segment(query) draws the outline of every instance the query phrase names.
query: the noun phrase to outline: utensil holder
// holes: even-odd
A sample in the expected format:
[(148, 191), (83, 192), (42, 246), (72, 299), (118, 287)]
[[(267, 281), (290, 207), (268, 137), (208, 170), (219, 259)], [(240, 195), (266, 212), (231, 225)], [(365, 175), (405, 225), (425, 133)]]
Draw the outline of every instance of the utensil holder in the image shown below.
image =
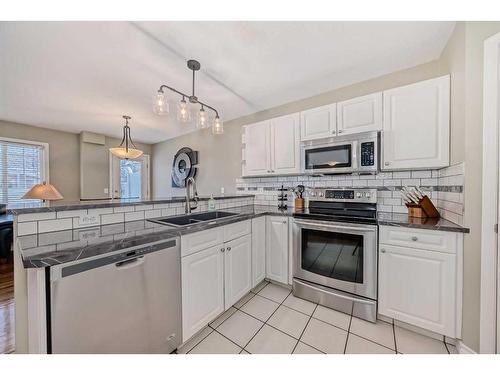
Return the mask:
[(302, 198), (295, 198), (294, 203), (295, 210), (296, 209), (303, 209), (304, 207), (304, 199)]

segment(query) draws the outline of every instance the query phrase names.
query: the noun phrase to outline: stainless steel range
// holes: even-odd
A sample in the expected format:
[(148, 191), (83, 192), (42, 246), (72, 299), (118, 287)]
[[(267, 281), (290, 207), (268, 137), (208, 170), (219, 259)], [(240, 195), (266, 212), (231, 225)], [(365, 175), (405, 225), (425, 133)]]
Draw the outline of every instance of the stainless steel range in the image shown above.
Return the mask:
[(376, 189), (311, 189), (306, 192), (306, 208), (303, 213), (294, 214), (293, 239), (294, 254), (293, 259), (293, 295), (374, 322), (376, 318), (377, 294), (377, 218), (376, 204), (377, 194)]

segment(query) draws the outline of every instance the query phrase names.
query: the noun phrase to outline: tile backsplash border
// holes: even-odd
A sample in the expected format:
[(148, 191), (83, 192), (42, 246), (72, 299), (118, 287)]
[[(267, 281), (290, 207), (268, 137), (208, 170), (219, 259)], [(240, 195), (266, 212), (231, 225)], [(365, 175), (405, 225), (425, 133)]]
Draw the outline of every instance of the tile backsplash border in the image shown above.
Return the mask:
[[(287, 188), (291, 188), (299, 184), (303, 185), (307, 188), (324, 187), (333, 188), (372, 188), (377, 189), (378, 211), (393, 213), (407, 213), (407, 209), (404, 205), (399, 192), (403, 186), (420, 186), (429, 196), (440, 212), (442, 217), (459, 225), (463, 225), (464, 205), (464, 188), (465, 166), (463, 162), (448, 167), (436, 170), (426, 170), (383, 172), (367, 175), (345, 175), (311, 176), (305, 175), (240, 178), (236, 179), (237, 194), (255, 194), (255, 204), (273, 206), (278, 204), (277, 197), (279, 193), (275, 190), (283, 185)], [(288, 206), (293, 207), (293, 193), (288, 192)]]

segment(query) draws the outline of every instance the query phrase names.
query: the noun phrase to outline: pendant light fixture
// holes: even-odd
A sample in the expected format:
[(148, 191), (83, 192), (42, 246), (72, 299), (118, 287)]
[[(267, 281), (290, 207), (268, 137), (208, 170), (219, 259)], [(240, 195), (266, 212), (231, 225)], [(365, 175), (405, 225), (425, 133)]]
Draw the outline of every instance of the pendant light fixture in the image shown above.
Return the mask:
[[(195, 94), (195, 72), (200, 70), (201, 64), (195, 60), (188, 60), (187, 66), (192, 72), (192, 95), (188, 95), (169, 86), (165, 85), (161, 85), (157, 93), (153, 97), (153, 112), (159, 115), (165, 115), (169, 113), (169, 105), (163, 89), (167, 89), (180, 95), (182, 98), (177, 105), (177, 118), (180, 122), (187, 123), (191, 122), (191, 112), (188, 104), (199, 104), (201, 107), (196, 116), (196, 126), (201, 129), (211, 126), (213, 135), (223, 134), (223, 123), (217, 110), (209, 105), (199, 100)], [(216, 114), (213, 122), (206, 112), (205, 107), (211, 110)], [(189, 103), (185, 99), (188, 98)]]
[(128, 122), (131, 118), (130, 116), (124, 115), (122, 116), (125, 120), (125, 125), (123, 129), (123, 137), (119, 147), (111, 148), (109, 149), (111, 153), (119, 158), (124, 159), (134, 159), (140, 157), (144, 152), (138, 149), (137, 149), (131, 138), (130, 133), (130, 127), (128, 126)]

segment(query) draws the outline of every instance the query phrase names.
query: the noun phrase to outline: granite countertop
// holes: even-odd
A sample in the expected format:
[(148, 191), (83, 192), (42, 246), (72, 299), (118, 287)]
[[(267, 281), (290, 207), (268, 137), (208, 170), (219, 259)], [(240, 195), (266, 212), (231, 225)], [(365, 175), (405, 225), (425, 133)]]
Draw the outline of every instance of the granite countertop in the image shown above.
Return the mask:
[(455, 232), (468, 233), (470, 232), (469, 228), (464, 227), (442, 218), (420, 218), (410, 217), (406, 214), (401, 213), (387, 213), (379, 212), (377, 220), (378, 224), (381, 225), (404, 227), (423, 229)]
[[(291, 216), (307, 214), (307, 210), (295, 210), (291, 208), (281, 210), (273, 206), (250, 205), (223, 210), (236, 213), (237, 215), (218, 219), (214, 222), (203, 222), (181, 227), (174, 227), (155, 223), (147, 220), (143, 220), (71, 230), (43, 233), (18, 237), (17, 247), (21, 253), (24, 268), (41, 268), (101, 255), (130, 247), (179, 236), (265, 215), (278, 215)], [(444, 219), (420, 219), (410, 218), (405, 214), (396, 214), (378, 213), (378, 225), (387, 225), (468, 233), (469, 229), (460, 226)]]
[(234, 216), (218, 219), (214, 222), (203, 222), (181, 227), (174, 227), (143, 220), (92, 227), (22, 236), (17, 237), (17, 248), (21, 252), (24, 268), (41, 268), (101, 255), (130, 247), (144, 244), (220, 226), (265, 215), (286, 215), (290, 217), (293, 213), (293, 209), (281, 210), (275, 207), (250, 205), (223, 210), (239, 214)]
[[(31, 213), (50, 212), (88, 209), (114, 207), (137, 205), (173, 203), (185, 202), (185, 196), (174, 196), (147, 200), (141, 199), (113, 199), (95, 200), (71, 202), (59, 201), (54, 201), (49, 203), (49, 206), (46, 206), (41, 203), (34, 203), (18, 204), (7, 207), (7, 213), (17, 215)], [(216, 200), (232, 199), (243, 198), (250, 198), (255, 196), (247, 193), (247, 195), (230, 195), (212, 196)], [(211, 198), (208, 196), (200, 196), (199, 201), (206, 201)]]

